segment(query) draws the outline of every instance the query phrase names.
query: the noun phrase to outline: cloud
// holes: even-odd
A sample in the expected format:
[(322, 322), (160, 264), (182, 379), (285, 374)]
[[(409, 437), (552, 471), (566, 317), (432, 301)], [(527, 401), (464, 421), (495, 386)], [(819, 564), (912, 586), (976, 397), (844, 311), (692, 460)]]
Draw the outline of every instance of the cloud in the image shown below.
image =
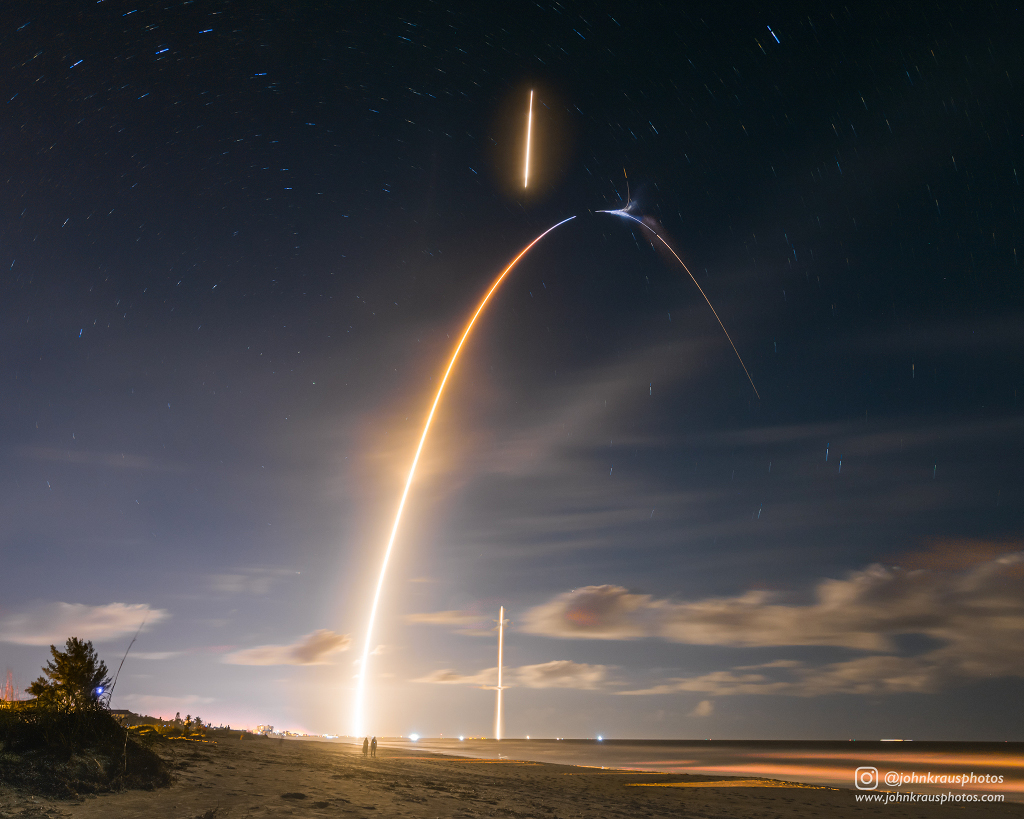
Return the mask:
[(269, 592), (273, 583), (283, 578), (294, 577), (300, 573), (293, 570), (279, 569), (257, 568), (242, 569), (232, 573), (223, 573), (210, 575), (207, 579), (211, 587), (215, 591), (230, 594), (238, 594), (261, 595)]
[(661, 628), (659, 620), (664, 604), (653, 600), (650, 595), (634, 594), (622, 587), (610, 585), (584, 587), (558, 596), (548, 603), (531, 609), (524, 617), (525, 632), (558, 637), (579, 637), (593, 639), (630, 639), (656, 634)]
[(701, 700), (690, 713), (691, 716), (702, 717), (710, 716), (714, 710), (714, 703), (710, 700)]
[(412, 614), (406, 616), (407, 622), (416, 624), (433, 625), (452, 628), (455, 633), (472, 636), (488, 636), (496, 630), (495, 619), (478, 613), (455, 610), (444, 611)]
[(166, 471), (185, 471), (184, 466), (164, 461), (158, 461), (150, 457), (120, 452), (107, 452), (26, 446), (20, 446), (15, 449), (15, 454), (19, 457), (31, 460), (64, 463), (89, 466), (100, 466), (121, 469), (165, 472)]
[[(765, 591), (752, 591), (737, 596), (678, 602), (632, 593), (618, 585), (591, 586), (558, 596), (526, 613), (524, 630), (551, 637), (599, 639), (657, 638), (678, 643), (740, 647), (828, 646), (871, 652), (866, 656), (811, 669), (789, 659), (686, 678), (676, 678), (656, 686), (623, 694), (700, 692), (718, 695), (781, 693), (808, 696), (837, 693), (868, 694), (933, 691), (958, 680), (1024, 675), (1024, 552), (1015, 552), (980, 561), (962, 572), (891, 568), (874, 565), (840, 580), (820, 580), (809, 604), (786, 604)], [(928, 638), (938, 646), (914, 656), (899, 656), (897, 636), (916, 635)], [(783, 678), (763, 673), (778, 669)]]
[(792, 668), (802, 665), (801, 661), (789, 660), (783, 660), (782, 659), (769, 662), (752, 665), (738, 666), (734, 667), (738, 670), (752, 670), (770, 668)]
[(25, 645), (39, 645), (62, 644), (71, 636), (96, 642), (103, 642), (135, 633), (143, 622), (148, 626), (165, 619), (170, 615), (164, 610), (151, 608), (145, 604), (113, 603), (95, 606), (55, 602), (40, 605), (24, 613), (10, 615), (0, 619), (0, 641)]
[(540, 664), (523, 666), (515, 669), (512, 677), (517, 685), (529, 688), (566, 688), (592, 690), (600, 688), (605, 682), (609, 666), (580, 663), (565, 660), (560, 660)]
[[(1021, 418), (941, 419), (911, 425), (904, 419), (874, 419), (858, 426), (845, 422), (766, 426), (718, 432), (705, 430), (683, 434), (648, 434), (622, 416), (635, 413), (634, 396), (651, 388), (671, 389), (691, 374), (671, 371), (668, 357), (657, 347), (650, 362), (630, 358), (624, 367), (610, 365), (583, 373), (564, 389), (551, 389), (538, 396), (521, 429), (496, 433), (478, 446), (479, 454), (465, 472), (472, 504), (464, 531), (467, 544), (491, 543), (502, 556), (525, 557), (574, 550), (609, 548), (629, 541), (649, 554), (665, 548), (676, 551), (680, 543), (719, 542), (723, 547), (750, 553), (753, 541), (791, 556), (806, 549), (804, 537), (842, 537), (845, 526), (870, 524), (897, 533), (925, 515), (961, 510), (966, 514), (985, 514), (1013, 467), (1004, 442), (1024, 432)], [(637, 466), (670, 458), (694, 465), (694, 478), (674, 480)], [(709, 465), (725, 461), (737, 467), (724, 472), (725, 482)], [(665, 371), (640, 378), (652, 368)]]
[(790, 679), (778, 680), (757, 673), (736, 674), (743, 666), (730, 671), (719, 671), (691, 678), (675, 678), (646, 689), (616, 692), (623, 695), (650, 695), (697, 692), (718, 696), (769, 694), (810, 697), (831, 694), (852, 694), (869, 695), (934, 692), (955, 675), (942, 662), (943, 658), (926, 654), (920, 657), (902, 657), (875, 655), (815, 668), (804, 668), (799, 664), (785, 666), (794, 669)]
[(407, 615), (406, 620), (411, 623), (450, 626), (474, 626), (482, 622), (482, 615), (456, 610), (438, 611), (440, 612), (416, 613)]
[[(605, 686), (610, 666), (580, 663), (567, 660), (558, 660), (544, 663), (504, 669), (502, 687), (520, 687), (537, 689), (560, 688), (583, 690), (595, 690)], [(493, 689), (497, 684), (497, 666), (479, 671), (474, 674), (462, 675), (450, 669), (437, 670), (413, 682), (460, 685), (470, 685)]]
[(443, 669), (432, 672), (420, 678), (413, 680), (415, 682), (439, 684), (468, 685), (494, 688), (497, 684), (497, 667), (485, 669), (474, 674), (464, 675), (458, 673), (451, 669)]
[(330, 655), (348, 649), (351, 643), (350, 635), (338, 634), (326, 629), (321, 629), (306, 635), (291, 645), (263, 645), (230, 653), (223, 658), (223, 662), (228, 664), (258, 666), (281, 665), (312, 665), (328, 663)]
[(132, 652), (131, 657), (135, 659), (150, 660), (161, 660), (170, 659), (181, 655), (181, 652), (168, 651), (166, 652)]

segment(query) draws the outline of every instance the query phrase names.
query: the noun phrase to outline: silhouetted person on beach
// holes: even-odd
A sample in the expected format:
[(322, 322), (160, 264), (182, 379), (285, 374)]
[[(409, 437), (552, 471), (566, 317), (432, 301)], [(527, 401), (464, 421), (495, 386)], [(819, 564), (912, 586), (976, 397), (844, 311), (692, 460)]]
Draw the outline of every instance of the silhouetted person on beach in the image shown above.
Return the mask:
[(376, 754), (377, 746), (377, 738), (374, 736), (371, 741), (370, 746), (370, 756), (375, 758)]
[(369, 745), (369, 739), (364, 736), (364, 740), (362, 744), (362, 753), (365, 758), (368, 755)]

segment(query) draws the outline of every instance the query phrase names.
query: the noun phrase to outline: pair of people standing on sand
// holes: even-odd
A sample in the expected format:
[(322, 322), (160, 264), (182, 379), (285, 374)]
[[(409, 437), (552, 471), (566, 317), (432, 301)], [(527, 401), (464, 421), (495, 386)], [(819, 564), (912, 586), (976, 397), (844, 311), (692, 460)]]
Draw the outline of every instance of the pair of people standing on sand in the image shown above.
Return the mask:
[(377, 738), (375, 736), (370, 740), (364, 737), (364, 741), (362, 747), (362, 752), (365, 758), (369, 751), (369, 756), (374, 757), (376, 756), (377, 742)]

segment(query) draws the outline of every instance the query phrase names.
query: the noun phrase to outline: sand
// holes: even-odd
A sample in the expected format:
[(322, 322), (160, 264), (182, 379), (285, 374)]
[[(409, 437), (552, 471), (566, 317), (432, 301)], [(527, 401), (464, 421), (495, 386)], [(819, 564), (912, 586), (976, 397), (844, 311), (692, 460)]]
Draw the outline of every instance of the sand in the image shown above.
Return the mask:
[(579, 817), (759, 817), (865, 817), (877, 814), (889, 817), (1024, 817), (1024, 803), (957, 805), (916, 804), (868, 805), (855, 801), (855, 791), (787, 786), (779, 781), (624, 772), (505, 760), (476, 760), (382, 748), (375, 759), (364, 759), (359, 748), (347, 744), (248, 737), (244, 740), (222, 739), (215, 744), (169, 742), (157, 748), (173, 767), (175, 783), (168, 788), (97, 795), (77, 801), (49, 799), (8, 790), (0, 790), (0, 817), (72, 817), (114, 819), (231, 819), (238, 817), (542, 817), (548, 819)]

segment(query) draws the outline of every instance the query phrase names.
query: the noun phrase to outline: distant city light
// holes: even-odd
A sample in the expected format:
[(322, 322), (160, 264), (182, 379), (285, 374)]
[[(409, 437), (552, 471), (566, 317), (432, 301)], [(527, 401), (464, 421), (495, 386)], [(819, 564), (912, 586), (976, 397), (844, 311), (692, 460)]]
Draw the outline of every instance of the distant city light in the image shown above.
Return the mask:
[(460, 741), (464, 741), (464, 736), (459, 735), (461, 736), (459, 737)]
[(598, 742), (599, 741), (603, 741), (603, 736), (599, 735), (597, 737)]
[(419, 737), (420, 738), (418, 734), (413, 733), (409, 735), (410, 740), (414, 742), (418, 741)]

